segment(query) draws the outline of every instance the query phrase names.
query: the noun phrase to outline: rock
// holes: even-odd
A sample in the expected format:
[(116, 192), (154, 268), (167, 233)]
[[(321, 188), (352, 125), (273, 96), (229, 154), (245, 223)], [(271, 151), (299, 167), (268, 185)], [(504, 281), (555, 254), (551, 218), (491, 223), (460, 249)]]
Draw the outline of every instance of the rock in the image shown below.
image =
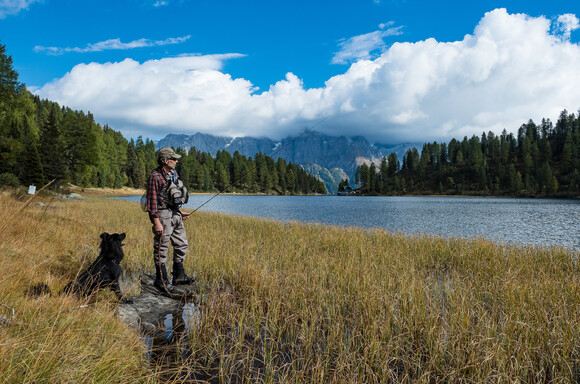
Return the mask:
[(158, 334), (161, 329), (168, 327), (164, 324), (168, 318), (172, 318), (183, 313), (186, 306), (187, 316), (199, 317), (199, 311), (195, 303), (199, 303), (199, 296), (197, 292), (197, 288), (196, 284), (176, 286), (170, 297), (153, 285), (155, 277), (148, 274), (143, 274), (140, 279), (141, 289), (141, 294), (126, 298), (132, 301), (132, 304), (121, 304), (117, 307), (116, 314), (121, 320), (137, 331), (145, 335), (154, 336)]
[(167, 378), (162, 382), (172, 382), (183, 363), (190, 355), (187, 342), (192, 328), (197, 327), (200, 318), (199, 301), (195, 301), (198, 297), (196, 284), (177, 286), (170, 296), (164, 293), (154, 286), (155, 277), (148, 274), (140, 276), (141, 294), (126, 298), (132, 302), (118, 305), (116, 313), (119, 318), (140, 334), (143, 339), (146, 357), (151, 365), (156, 366), (156, 370), (165, 371), (162, 376)]
[(0, 306), (6, 309), (11, 311), (11, 317), (9, 320), (8, 316), (4, 315), (0, 315), (0, 329), (3, 327), (9, 326), (13, 324), (15, 320), (15, 312), (14, 308), (8, 307), (8, 306), (4, 304), (0, 304)]
[(67, 195), (63, 195), (62, 194), (61, 199), (66, 200), (81, 200), (85, 199), (79, 194), (75, 193), (71, 193)]

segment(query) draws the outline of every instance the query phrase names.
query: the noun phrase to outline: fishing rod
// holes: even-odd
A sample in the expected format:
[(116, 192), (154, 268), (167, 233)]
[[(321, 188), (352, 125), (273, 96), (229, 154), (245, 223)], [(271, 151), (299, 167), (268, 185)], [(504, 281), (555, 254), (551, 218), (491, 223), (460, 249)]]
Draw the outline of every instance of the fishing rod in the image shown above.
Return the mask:
[[(227, 190), (251, 172), (255, 170), (261, 165), (263, 164), (265, 160), (261, 162), (256, 162), (255, 166), (251, 169), (247, 171), (240, 176), (234, 181), (230, 183), (224, 188), (210, 198), (198, 207), (191, 212), (191, 214), (196, 212), (215, 198)], [(326, 116), (313, 125), (307, 129), (301, 134), (297, 137), (299, 138), (312, 130), (316, 127), (324, 122), (330, 116)], [(289, 141), (287, 144), (278, 149), (272, 153), (269, 157), (272, 157), (283, 150), (290, 145), (293, 141)]]

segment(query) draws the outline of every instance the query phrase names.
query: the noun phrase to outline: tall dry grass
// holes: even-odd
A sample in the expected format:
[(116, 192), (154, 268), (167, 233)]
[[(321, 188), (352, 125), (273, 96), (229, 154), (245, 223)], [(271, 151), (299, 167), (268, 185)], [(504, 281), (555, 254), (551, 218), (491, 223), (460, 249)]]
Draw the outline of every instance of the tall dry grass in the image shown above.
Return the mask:
[[(5, 226), (0, 235), (0, 370), (0, 383), (89, 383), (154, 382), (154, 378), (145, 362), (142, 342), (138, 335), (131, 332), (113, 316), (114, 304), (114, 295), (103, 293), (95, 300), (89, 302), (57, 294), (69, 280), (95, 259), (98, 252), (99, 231), (112, 230), (99, 216), (98, 211), (84, 208), (92, 204), (81, 202), (62, 202), (47, 196), (38, 199), (25, 209), (18, 212), (24, 202), (5, 191), (0, 193), (0, 220)], [(25, 293), (38, 284), (47, 284), (53, 294), (34, 297)], [(35, 205), (41, 201), (45, 203), (46, 207)]]
[[(482, 240), (449, 239), (313, 225), (306, 225), (198, 212), (185, 223), (191, 245), (185, 271), (195, 272), (203, 293), (201, 322), (191, 329), (188, 358), (181, 365), (182, 376), (215, 382), (337, 383), (540, 382), (574, 383), (580, 381), (580, 271), (577, 253), (558, 248), (521, 247), (498, 245)], [(106, 293), (100, 295), (86, 308), (68, 310), (85, 302), (57, 295), (31, 299), (22, 293), (33, 284), (44, 281), (56, 293), (95, 256), (100, 232), (127, 232), (124, 289), (137, 294), (136, 278), (141, 272), (152, 272), (150, 223), (135, 203), (95, 197), (78, 202), (52, 202), (48, 208), (30, 206), (0, 236), (1, 267), (4, 275), (0, 284), (0, 303), (15, 310), (16, 318), (0, 328), (0, 378), (12, 382), (51, 382), (58, 376), (65, 382), (123, 382), (160, 380), (163, 374), (147, 366), (139, 337), (113, 318), (115, 298)], [(0, 202), (0, 215), (7, 218), (19, 204), (5, 193)]]

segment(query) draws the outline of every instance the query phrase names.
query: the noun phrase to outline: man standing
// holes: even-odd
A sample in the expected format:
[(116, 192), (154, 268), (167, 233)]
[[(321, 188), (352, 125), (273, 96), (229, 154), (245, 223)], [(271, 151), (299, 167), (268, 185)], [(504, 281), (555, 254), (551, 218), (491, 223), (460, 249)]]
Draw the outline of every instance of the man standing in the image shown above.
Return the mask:
[(176, 154), (172, 148), (166, 147), (159, 150), (157, 154), (158, 168), (152, 171), (147, 181), (147, 210), (153, 226), (154, 240), (154, 260), (156, 271), (155, 286), (167, 294), (174, 289), (167, 276), (166, 263), (170, 242), (173, 246), (173, 285), (193, 283), (193, 279), (185, 274), (183, 264), (188, 247), (188, 242), (183, 221), (189, 218), (190, 213), (182, 212), (180, 208), (187, 201), (188, 192), (179, 178), (175, 169), (177, 163), (181, 155)]

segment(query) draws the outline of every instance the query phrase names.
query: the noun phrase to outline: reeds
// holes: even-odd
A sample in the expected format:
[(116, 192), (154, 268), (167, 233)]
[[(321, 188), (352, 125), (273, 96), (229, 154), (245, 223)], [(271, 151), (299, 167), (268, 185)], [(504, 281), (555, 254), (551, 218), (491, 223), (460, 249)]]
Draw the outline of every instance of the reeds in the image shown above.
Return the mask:
[[(185, 263), (187, 273), (195, 272), (203, 293), (201, 321), (189, 331), (189, 356), (175, 369), (182, 373), (174, 382), (198, 379), (212, 382), (323, 383), (554, 382), (571, 383), (580, 381), (580, 271), (577, 253), (564, 249), (498, 245), (481, 239), (471, 240), (397, 234), (387, 232), (279, 222), (196, 211), (186, 225), (191, 249)], [(0, 327), (0, 380), (11, 382), (51, 382), (56, 375), (65, 374), (64, 382), (123, 382), (128, 375), (142, 382), (159, 380), (168, 376), (146, 364), (140, 338), (113, 317), (115, 298), (103, 292), (86, 308), (67, 310), (86, 303), (59, 295), (31, 298), (22, 293), (33, 284), (46, 283), (56, 293), (95, 255), (100, 232), (127, 232), (124, 289), (138, 294), (137, 277), (141, 272), (152, 272), (151, 225), (136, 203), (100, 198), (92, 198), (78, 202), (57, 202), (46, 208), (31, 206), (0, 235), (3, 278), (0, 284), (0, 303), (15, 309), (16, 319)], [(0, 206), (0, 216), (7, 217), (19, 207), (17, 201), (4, 194)]]

